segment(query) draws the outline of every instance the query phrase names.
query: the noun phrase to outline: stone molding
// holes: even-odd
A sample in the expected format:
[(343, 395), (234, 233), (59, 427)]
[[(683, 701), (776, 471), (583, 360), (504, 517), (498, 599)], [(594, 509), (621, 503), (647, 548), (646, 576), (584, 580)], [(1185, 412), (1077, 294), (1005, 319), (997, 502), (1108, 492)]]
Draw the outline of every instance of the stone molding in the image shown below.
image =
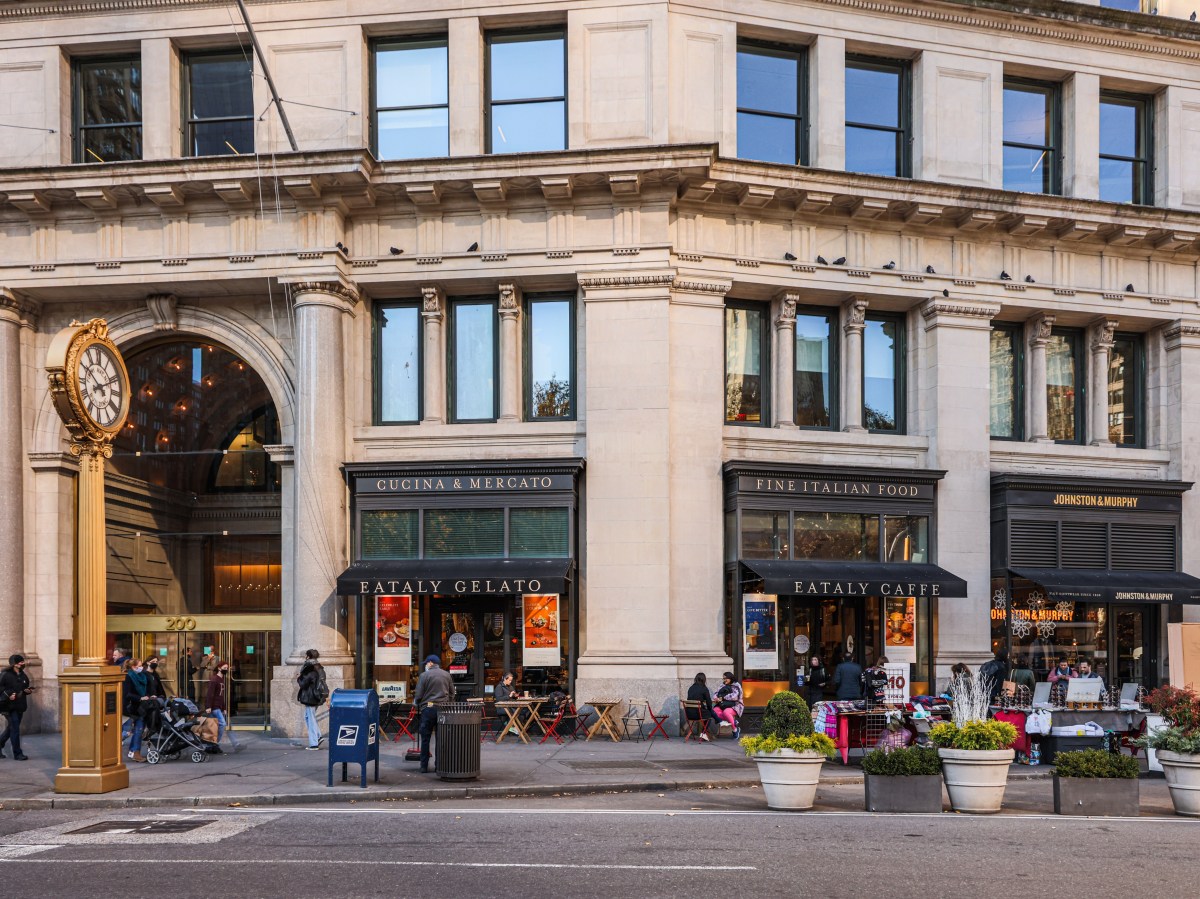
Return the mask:
[(295, 458), (294, 446), (286, 444), (277, 444), (275, 445), (264, 445), (263, 449), (269, 456), (272, 462), (282, 465), (289, 465), (294, 464)]
[(337, 281), (300, 281), (287, 284), (297, 308), (309, 305), (333, 306), (343, 312), (350, 313), (358, 303), (360, 298), (358, 291), (352, 287)]
[(21, 296), (9, 289), (0, 287), (0, 320), (7, 320), (17, 324), (34, 324), (41, 311), (41, 304)]
[(655, 273), (653, 274), (614, 274), (592, 275), (582, 274), (578, 276), (578, 285), (586, 291), (613, 290), (636, 288), (654, 288), (658, 287), (667, 288), (674, 286), (676, 277), (674, 273)]
[(178, 331), (177, 297), (173, 294), (166, 294), (151, 294), (146, 297), (146, 305), (154, 320), (154, 331)]
[(1119, 324), (1119, 320), (1103, 318), (1092, 323), (1093, 333), (1091, 343), (1091, 352), (1096, 353), (1107, 352), (1112, 349), (1115, 343), (1115, 332)]
[(670, 287), (675, 291), (724, 297), (732, 288), (732, 281), (705, 280), (694, 277), (682, 277), (676, 276)]
[(422, 298), (422, 313), (423, 317), (440, 319), (443, 315), (445, 298), (443, 290), (437, 286), (422, 286), (421, 290)]
[(1180, 337), (1200, 337), (1200, 323), (1177, 321), (1165, 327), (1163, 334), (1165, 338), (1170, 339)]
[(854, 297), (843, 302), (842, 307), (846, 315), (843, 329), (846, 334), (854, 332), (861, 332), (865, 329), (866, 315), (869, 304), (867, 300), (861, 297)]
[(28, 456), (30, 467), (33, 471), (46, 471), (55, 472), (67, 476), (74, 476), (78, 471), (78, 458), (67, 452), (30, 452)]
[(1042, 313), (1033, 319), (1034, 326), (1030, 341), (1030, 346), (1043, 346), (1050, 338), (1052, 330), (1056, 317), (1053, 313)]
[(776, 297), (780, 304), (780, 311), (775, 321), (776, 328), (785, 329), (795, 325), (797, 312), (797, 306), (801, 295), (798, 291), (785, 290), (779, 292)]
[(522, 296), (522, 291), (518, 286), (512, 283), (498, 284), (499, 301), (498, 306), (498, 311), (501, 318), (515, 318), (519, 316)]
[(936, 324), (936, 319), (943, 316), (960, 319), (982, 319), (989, 321), (1000, 312), (1001, 304), (986, 302), (969, 302), (950, 300), (939, 298), (932, 298), (922, 305), (921, 313), (926, 320), (932, 324)]

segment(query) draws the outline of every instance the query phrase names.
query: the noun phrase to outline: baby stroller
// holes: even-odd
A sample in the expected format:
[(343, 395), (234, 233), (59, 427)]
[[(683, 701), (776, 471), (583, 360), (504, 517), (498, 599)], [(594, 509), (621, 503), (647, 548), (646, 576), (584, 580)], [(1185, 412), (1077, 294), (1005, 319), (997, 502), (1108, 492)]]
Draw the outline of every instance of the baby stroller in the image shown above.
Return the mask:
[(207, 759), (210, 745), (201, 739), (194, 731), (199, 710), (189, 699), (176, 698), (169, 701), (158, 699), (158, 708), (153, 710), (148, 717), (148, 735), (144, 743), (143, 750), (147, 764), (157, 764), (163, 759), (174, 760), (188, 752), (193, 763), (202, 763)]

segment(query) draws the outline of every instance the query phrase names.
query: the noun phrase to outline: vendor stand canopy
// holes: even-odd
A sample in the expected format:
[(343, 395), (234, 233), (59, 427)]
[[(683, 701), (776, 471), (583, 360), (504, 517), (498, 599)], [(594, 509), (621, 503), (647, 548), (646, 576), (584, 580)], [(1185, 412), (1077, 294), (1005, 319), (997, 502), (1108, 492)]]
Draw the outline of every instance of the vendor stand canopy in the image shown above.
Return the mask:
[(1099, 569), (1021, 568), (1009, 568), (1013, 576), (1034, 582), (1043, 588), (1048, 599), (1113, 603), (1200, 604), (1200, 579), (1181, 572), (1147, 571), (1118, 571)]

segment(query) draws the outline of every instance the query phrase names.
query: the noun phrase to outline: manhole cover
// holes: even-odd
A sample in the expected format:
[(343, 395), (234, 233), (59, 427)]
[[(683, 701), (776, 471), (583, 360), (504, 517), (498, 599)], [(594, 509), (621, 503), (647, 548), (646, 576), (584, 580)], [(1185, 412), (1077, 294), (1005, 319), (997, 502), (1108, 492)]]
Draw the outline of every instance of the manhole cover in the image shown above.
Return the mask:
[(213, 823), (215, 819), (189, 819), (185, 820), (147, 820), (103, 821), (75, 830), (67, 832), (71, 834), (171, 834), (188, 832)]

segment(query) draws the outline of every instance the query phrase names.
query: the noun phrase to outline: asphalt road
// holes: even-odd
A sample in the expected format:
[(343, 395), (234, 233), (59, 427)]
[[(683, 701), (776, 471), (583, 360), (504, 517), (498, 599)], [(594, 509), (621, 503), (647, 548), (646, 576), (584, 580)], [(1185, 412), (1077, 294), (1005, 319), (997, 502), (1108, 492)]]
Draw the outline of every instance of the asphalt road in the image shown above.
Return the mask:
[(710, 792), (447, 803), (373, 803), (289, 809), (177, 809), (81, 812), (0, 812), (0, 877), (6, 896), (37, 897), (132, 894), (178, 897), (435, 897), (674, 897), (690, 894), (747, 897), (1001, 897), (1053, 895), (1091, 899), (1136, 894), (1164, 899), (1198, 896), (1195, 857), (1200, 841), (1200, 822), (1180, 818), (1070, 819), (1034, 814), (1013, 817), (875, 816), (855, 812), (773, 813), (762, 809), (761, 792), (722, 791), (719, 797)]

